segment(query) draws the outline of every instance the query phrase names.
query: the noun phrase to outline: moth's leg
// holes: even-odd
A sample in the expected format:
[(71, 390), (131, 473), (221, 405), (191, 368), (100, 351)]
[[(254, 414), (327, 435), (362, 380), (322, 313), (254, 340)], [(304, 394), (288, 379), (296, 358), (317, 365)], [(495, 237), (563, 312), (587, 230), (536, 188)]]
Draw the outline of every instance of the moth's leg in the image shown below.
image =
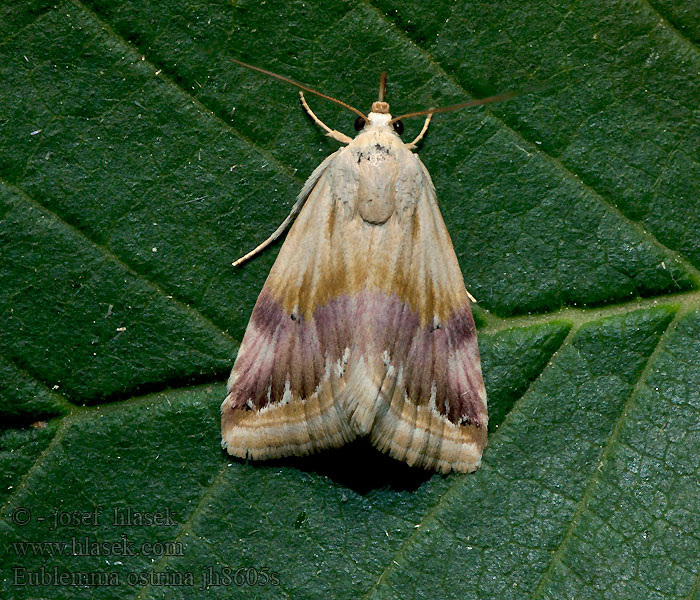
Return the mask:
[(422, 139), (427, 131), (427, 130), (432, 118), (432, 114), (429, 114), (426, 118), (423, 127), (417, 137), (411, 142), (407, 145), (409, 149), (413, 149), (417, 147), (417, 145)]
[(307, 197), (300, 197), (294, 205), (289, 215), (273, 234), (266, 240), (254, 249), (232, 263), (233, 266), (237, 266), (248, 260), (262, 251), (273, 242), (281, 236), (296, 216), (300, 211)]
[(289, 225), (296, 214), (292, 212), (272, 235), (266, 240), (254, 249), (232, 263), (234, 267), (239, 265), (248, 260), (262, 251), (273, 242), (280, 237), (285, 230)]
[(336, 130), (332, 130), (319, 119), (313, 112), (308, 105), (305, 99), (302, 91), (299, 91), (301, 102), (304, 108), (313, 121), (317, 125), (326, 131), (326, 135), (342, 143), (347, 144), (351, 142), (352, 138)]

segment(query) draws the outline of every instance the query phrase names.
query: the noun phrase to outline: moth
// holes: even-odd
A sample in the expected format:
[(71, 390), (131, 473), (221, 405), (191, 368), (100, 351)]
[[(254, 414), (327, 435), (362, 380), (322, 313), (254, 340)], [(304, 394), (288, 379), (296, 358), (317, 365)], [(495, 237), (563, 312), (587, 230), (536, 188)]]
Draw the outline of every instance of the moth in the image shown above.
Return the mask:
[[(241, 264), (275, 240), (294, 222), (258, 298), (238, 352), (221, 409), (222, 448), (240, 458), (265, 459), (313, 453), (366, 435), (375, 448), (409, 464), (442, 472), (470, 472), (478, 469), (487, 439), (487, 401), (469, 295), (448, 232), (441, 216), (430, 174), (414, 151), (427, 130), (432, 114), (505, 99), (514, 93), (393, 117), (385, 100), (386, 74), (381, 75), (378, 98), (367, 115), (342, 102), (285, 77), (239, 61), (233, 61), (301, 88), (301, 103), (313, 121), (344, 146), (326, 158), (307, 179), (290, 214), (269, 239), (233, 264)], [(326, 126), (308, 107), (303, 90), (345, 106), (357, 114), (354, 139)], [(425, 125), (411, 143), (402, 142), (403, 118), (426, 114)]]

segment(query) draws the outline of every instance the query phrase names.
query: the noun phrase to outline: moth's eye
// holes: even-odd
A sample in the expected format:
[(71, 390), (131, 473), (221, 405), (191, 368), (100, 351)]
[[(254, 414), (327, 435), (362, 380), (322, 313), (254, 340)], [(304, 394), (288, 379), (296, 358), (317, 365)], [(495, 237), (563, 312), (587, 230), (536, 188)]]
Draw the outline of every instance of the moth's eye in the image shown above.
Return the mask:
[(354, 127), (356, 131), (359, 131), (363, 129), (365, 125), (365, 121), (363, 117), (358, 116), (354, 123)]
[(393, 127), (393, 128), (398, 135), (402, 135), (404, 128), (403, 121), (399, 120), (392, 123)]

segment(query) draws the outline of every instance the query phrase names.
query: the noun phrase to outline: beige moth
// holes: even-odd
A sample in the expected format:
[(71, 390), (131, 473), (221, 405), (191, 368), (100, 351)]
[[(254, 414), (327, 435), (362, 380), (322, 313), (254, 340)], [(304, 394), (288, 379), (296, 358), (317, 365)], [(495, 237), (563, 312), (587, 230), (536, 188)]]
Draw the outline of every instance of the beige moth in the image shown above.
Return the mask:
[[(487, 439), (487, 400), (481, 369), (476, 330), (462, 273), (439, 208), (430, 174), (413, 150), (425, 133), (433, 113), (505, 99), (509, 94), (392, 118), (384, 98), (385, 74), (381, 78), (379, 96), (367, 116), (346, 104), (289, 79), (257, 67), (234, 61), (340, 104), (358, 114), (354, 139), (327, 127), (313, 114), (300, 91), (302, 104), (316, 124), (344, 146), (326, 158), (307, 179), (288, 218), (266, 242), (233, 264), (239, 265), (273, 241), (294, 221), (258, 298), (238, 352), (221, 409), (222, 448), (240, 458), (265, 459), (312, 453), (366, 436), (375, 448), (411, 465), (444, 472), (470, 472), (478, 469)], [(402, 142), (402, 118), (427, 114), (425, 125), (416, 139), (409, 143)]]

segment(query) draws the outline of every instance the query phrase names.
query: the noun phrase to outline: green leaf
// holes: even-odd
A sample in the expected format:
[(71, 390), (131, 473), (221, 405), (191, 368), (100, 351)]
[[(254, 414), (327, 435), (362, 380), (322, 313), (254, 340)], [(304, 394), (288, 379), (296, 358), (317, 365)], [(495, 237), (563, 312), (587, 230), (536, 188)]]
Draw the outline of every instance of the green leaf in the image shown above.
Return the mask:
[[(6, 598), (631, 598), (700, 598), (700, 235), (699, 14), (691, 4), (667, 0), (585, 3), (343, 2), (133, 2), (26, 0), (0, 7), (0, 372), (2, 376), (0, 597)], [(305, 178), (336, 146), (301, 112), (296, 89), (234, 65), (232, 56), (280, 72), (367, 111), (382, 70), (389, 72), (388, 96), (394, 115), (549, 82), (550, 86), (497, 105), (436, 116), (419, 152), (429, 170), (469, 289), (480, 300), (475, 310), (489, 401), (490, 435), (482, 469), (473, 475), (432, 475), (397, 463), (360, 442), (315, 456), (252, 464), (230, 459), (219, 448), (219, 406), (240, 339), (279, 244), (238, 270), (230, 262), (263, 240), (284, 219)], [(311, 97), (313, 111), (333, 127), (351, 134), (353, 114)], [(127, 510), (162, 514), (158, 523), (117, 523)], [(406, 121), (406, 139), (419, 132), (418, 119)]]

